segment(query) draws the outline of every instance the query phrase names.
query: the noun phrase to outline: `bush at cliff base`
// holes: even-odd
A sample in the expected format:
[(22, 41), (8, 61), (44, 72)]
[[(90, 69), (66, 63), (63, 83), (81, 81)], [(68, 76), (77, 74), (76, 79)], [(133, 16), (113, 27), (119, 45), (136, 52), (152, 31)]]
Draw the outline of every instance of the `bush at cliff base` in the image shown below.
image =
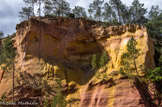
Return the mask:
[(156, 68), (152, 70), (148, 70), (147, 74), (147, 78), (153, 82), (158, 82), (162, 81), (162, 68), (160, 67), (156, 67)]

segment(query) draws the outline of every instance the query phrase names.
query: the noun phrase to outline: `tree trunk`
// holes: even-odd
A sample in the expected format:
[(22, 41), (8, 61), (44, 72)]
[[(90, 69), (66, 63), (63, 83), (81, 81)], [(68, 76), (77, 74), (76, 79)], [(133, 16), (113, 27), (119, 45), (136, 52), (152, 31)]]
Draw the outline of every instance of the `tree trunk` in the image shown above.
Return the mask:
[(34, 15), (34, 0), (32, 0), (32, 7), (33, 17)]
[[(14, 74), (15, 70), (14, 61), (13, 64), (13, 93), (12, 91), (13, 97), (13, 104), (14, 102)], [(12, 106), (14, 107), (14, 105)]]
[(41, 16), (41, 0), (39, 0), (39, 16)]
[(137, 69), (137, 66), (134, 58), (133, 62), (134, 61), (135, 70), (137, 74), (138, 78), (139, 76)]

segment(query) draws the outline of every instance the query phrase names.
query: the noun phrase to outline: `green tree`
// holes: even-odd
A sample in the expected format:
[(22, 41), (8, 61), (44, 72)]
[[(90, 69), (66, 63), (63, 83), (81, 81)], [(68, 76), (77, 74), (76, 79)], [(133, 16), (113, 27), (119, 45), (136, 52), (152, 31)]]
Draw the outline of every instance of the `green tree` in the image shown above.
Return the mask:
[(92, 61), (91, 62), (92, 68), (94, 68), (96, 70), (104, 66), (108, 63), (109, 59), (109, 57), (106, 51), (105, 51), (101, 54), (94, 54), (92, 57)]
[(110, 0), (109, 2), (114, 10), (116, 10), (119, 22), (122, 23), (122, 19), (120, 18), (122, 18), (121, 15), (121, 7), (122, 3), (121, 0)]
[(14, 76), (15, 66), (15, 62), (14, 62), (16, 54), (16, 50), (13, 44), (12, 37), (8, 37), (3, 40), (1, 45), (0, 46), (0, 61), (1, 69), (4, 71), (2, 75), (4, 74), (4, 72), (11, 70), (13, 70), (13, 103), (14, 101)]
[(144, 8), (144, 3), (140, 3), (139, 0), (135, 0), (132, 2), (132, 6), (130, 7), (131, 17), (133, 23), (137, 23), (141, 24), (145, 23), (146, 18), (145, 17), (146, 12), (147, 14), (147, 9)]
[(149, 19), (153, 19), (159, 16), (160, 14), (161, 12), (162, 14), (162, 9), (161, 11), (158, 5), (154, 6), (152, 6), (151, 9), (148, 14)]
[(56, 96), (53, 97), (51, 106), (54, 107), (66, 107), (67, 103), (67, 101), (66, 101), (64, 96), (63, 95), (61, 91), (61, 80), (56, 80), (57, 85), (56, 90)]
[(37, 12), (40, 17), (41, 15), (41, 8), (42, 2), (43, 4), (45, 0), (37, 0), (38, 8)]
[(52, 14), (52, 9), (53, 9), (51, 0), (45, 0), (44, 5), (44, 12), (45, 16), (48, 15)]
[(120, 69), (124, 69), (122, 70), (129, 72), (135, 71), (137, 74), (137, 76), (139, 76), (138, 72), (138, 68), (137, 65), (136, 60), (140, 54), (139, 49), (136, 49), (137, 42), (136, 41), (133, 37), (128, 41), (127, 46), (127, 52), (123, 53), (121, 57), (122, 61), (121, 59), (121, 65), (122, 65), (124, 66)]
[(147, 74), (147, 78), (151, 80), (153, 82), (158, 82), (162, 81), (162, 69), (160, 67), (156, 67), (156, 68), (152, 70), (148, 70)]
[(28, 20), (32, 15), (32, 8), (30, 7), (22, 7), (22, 11), (20, 13), (19, 11), (19, 16), (21, 21)]
[(130, 8), (123, 4), (121, 4), (121, 15), (122, 23), (130, 23), (131, 21), (131, 19)]
[(34, 11), (34, 6), (37, 1), (38, 0), (23, 0), (28, 7), (31, 7), (32, 12), (32, 16), (35, 16)]
[(106, 65), (108, 63), (109, 59), (108, 55), (106, 51), (104, 51), (101, 56), (99, 64), (100, 64), (100, 67), (102, 67)]
[(0, 32), (0, 39), (2, 39), (4, 35), (4, 34), (1, 30)]
[(63, 0), (47, 0), (45, 3), (44, 9), (46, 9), (44, 11), (45, 15), (50, 15), (51, 14), (55, 16), (59, 16), (58, 17), (62, 16), (62, 17), (69, 13), (71, 9), (70, 8), (70, 4), (67, 2)]
[(97, 55), (95, 55), (97, 54), (93, 55), (92, 59), (91, 64), (94, 69), (95, 69), (99, 68), (96, 66), (98, 66), (97, 61), (98, 63), (97, 59)]
[(84, 8), (80, 6), (75, 6), (73, 10), (72, 10), (74, 15), (75, 15), (76, 18), (83, 17), (81, 18), (86, 18), (87, 17), (86, 13), (85, 8)]
[(104, 2), (104, 0), (95, 0), (91, 3), (90, 3), (88, 11), (90, 15), (91, 18), (93, 14), (95, 20), (100, 21), (101, 21), (102, 15), (102, 5)]
[(114, 12), (109, 4), (109, 3), (106, 2), (104, 5), (103, 10), (104, 10), (102, 14), (104, 21), (109, 21), (110, 22), (115, 19), (116, 19), (116, 15), (115, 12)]

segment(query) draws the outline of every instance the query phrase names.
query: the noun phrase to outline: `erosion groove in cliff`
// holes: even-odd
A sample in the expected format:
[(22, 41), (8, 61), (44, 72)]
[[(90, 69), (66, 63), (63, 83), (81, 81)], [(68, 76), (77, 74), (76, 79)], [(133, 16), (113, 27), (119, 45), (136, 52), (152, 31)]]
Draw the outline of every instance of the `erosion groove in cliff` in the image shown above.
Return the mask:
[[(47, 80), (47, 82), (52, 88), (51, 93), (55, 94), (53, 85), (52, 80), (60, 77), (63, 87), (62, 92), (66, 95), (66, 99), (67, 99), (70, 106), (68, 107), (109, 107), (113, 106), (116, 107), (121, 105), (124, 106), (126, 105), (142, 107), (149, 103), (142, 97), (138, 86), (131, 84), (128, 78), (122, 79), (117, 75), (110, 75), (111, 73), (119, 71), (121, 66), (121, 56), (125, 51), (126, 53), (127, 43), (131, 37), (134, 37), (137, 42), (137, 47), (142, 54), (136, 59), (137, 64), (138, 68), (143, 63), (145, 69), (154, 68), (154, 48), (152, 39), (148, 36), (147, 31), (145, 27), (134, 24), (129, 24), (121, 26), (108, 26), (101, 22), (97, 22), (83, 19), (79, 19), (62, 18), (58, 17), (54, 18), (38, 18), (32, 18), (27, 21), (21, 23), (17, 25), (16, 29), (15, 44), (17, 48), (17, 52), (19, 55), (16, 59), (16, 79), (15, 83), (18, 90), (17, 92), (24, 92), (18, 97), (25, 98), (25, 96), (36, 97), (34, 98), (45, 96), (45, 93), (37, 94), (41, 91), (38, 89), (34, 89), (30, 87), (26, 87), (21, 88), (21, 84), (23, 81), (20, 74), (25, 72), (29, 74), (35, 78), (39, 78)], [(105, 50), (109, 57), (110, 61), (106, 65), (107, 69), (104, 70), (104, 74), (109, 75), (106, 80), (95, 79), (96, 77), (95, 71), (91, 65), (92, 56), (95, 54), (101, 53)], [(8, 93), (12, 92), (11, 91), (11, 86), (4, 87), (5, 82), (6, 83), (10, 84), (11, 80), (7, 78), (3, 78), (0, 87), (0, 96), (5, 92), (6, 88), (9, 88)], [(33, 95), (28, 92), (25, 88), (33, 90)], [(101, 74), (103, 72), (101, 68)], [(95, 83), (94, 81), (99, 81)]]

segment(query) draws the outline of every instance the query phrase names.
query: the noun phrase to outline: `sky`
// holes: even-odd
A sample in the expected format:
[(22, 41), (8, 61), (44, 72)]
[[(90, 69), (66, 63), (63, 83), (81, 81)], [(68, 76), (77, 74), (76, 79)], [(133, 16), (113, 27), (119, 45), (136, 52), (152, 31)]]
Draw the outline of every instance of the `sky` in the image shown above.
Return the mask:
[[(9, 34), (11, 34), (15, 32), (16, 24), (19, 24), (20, 23), (19, 19), (18, 15), (19, 17), (19, 12), (22, 10), (20, 9), (26, 5), (23, 2), (23, 0), (0, 0), (0, 31), (2, 30), (4, 32), (5, 36)], [(70, 3), (71, 8), (74, 8), (74, 6), (81, 6), (85, 8), (86, 8), (87, 11), (89, 4), (94, 0), (65, 0)], [(162, 8), (162, 0), (139, 0), (141, 4), (142, 3), (146, 4), (143, 6), (149, 10), (152, 5), (159, 5), (160, 8)], [(121, 0), (122, 2), (128, 6), (134, 1), (132, 0)], [(109, 0), (104, 0), (105, 2), (109, 2)]]

